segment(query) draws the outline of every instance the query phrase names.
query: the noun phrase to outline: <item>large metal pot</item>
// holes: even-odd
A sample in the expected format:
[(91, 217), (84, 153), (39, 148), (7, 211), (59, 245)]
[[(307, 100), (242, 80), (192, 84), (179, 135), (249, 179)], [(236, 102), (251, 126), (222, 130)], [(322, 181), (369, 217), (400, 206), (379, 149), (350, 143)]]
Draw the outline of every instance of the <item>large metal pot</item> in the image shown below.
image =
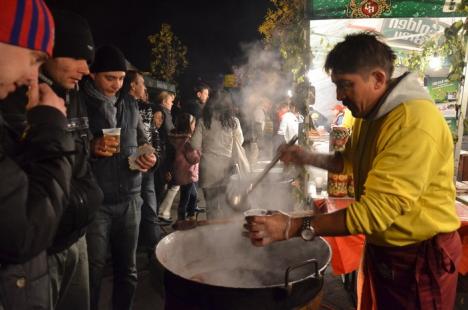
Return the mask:
[(265, 247), (254, 247), (247, 238), (241, 236), (242, 228), (242, 220), (229, 224), (200, 226), (191, 230), (173, 232), (160, 241), (156, 249), (157, 259), (165, 269), (166, 309), (197, 309), (201, 310), (220, 309), (293, 309), (309, 303), (321, 290), (323, 283), (323, 274), (330, 261), (331, 253), (330, 247), (321, 237), (309, 243), (297, 238), (275, 243)]

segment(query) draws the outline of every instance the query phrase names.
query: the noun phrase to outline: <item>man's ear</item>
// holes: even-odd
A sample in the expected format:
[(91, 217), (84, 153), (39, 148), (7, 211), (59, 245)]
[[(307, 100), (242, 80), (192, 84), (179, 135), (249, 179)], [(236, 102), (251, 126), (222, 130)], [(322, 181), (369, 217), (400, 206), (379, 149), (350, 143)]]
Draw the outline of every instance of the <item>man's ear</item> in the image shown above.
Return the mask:
[(90, 73), (89, 75), (93, 81), (94, 79), (95, 81), (95, 73)]
[(371, 74), (372, 77), (374, 81), (374, 88), (375, 90), (379, 90), (385, 87), (386, 87), (389, 78), (384, 70), (379, 69), (375, 69)]

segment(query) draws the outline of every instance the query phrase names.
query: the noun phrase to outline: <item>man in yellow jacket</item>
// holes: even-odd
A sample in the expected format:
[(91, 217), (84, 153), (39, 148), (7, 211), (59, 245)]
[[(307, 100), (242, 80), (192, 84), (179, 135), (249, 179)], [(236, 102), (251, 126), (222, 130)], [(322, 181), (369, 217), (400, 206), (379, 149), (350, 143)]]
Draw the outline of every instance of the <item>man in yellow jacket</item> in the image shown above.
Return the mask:
[(454, 169), (452, 136), (446, 122), (428, 94), (419, 83), (413, 74), (407, 73), (392, 80), (395, 56), (390, 47), (383, 43), (375, 35), (360, 33), (347, 36), (343, 42), (337, 44), (327, 57), (325, 66), (337, 88), (337, 99), (350, 109), (356, 120), (351, 138), (344, 153), (324, 154), (311, 153), (298, 146), (282, 147), (282, 160), (286, 163), (317, 166), (335, 173), (354, 172), (355, 201), (346, 209), (329, 214), (300, 218), (291, 218), (281, 213), (270, 216), (248, 217), (246, 225), (253, 245), (261, 246), (290, 237), (300, 236), (305, 240), (312, 240), (315, 235), (330, 236), (357, 234), (365, 234), (367, 240), (363, 268), (365, 279), (359, 305), (361, 309), (453, 309), (456, 291), (458, 262), (461, 256), (461, 243), (456, 231), (460, 224), (455, 209)]

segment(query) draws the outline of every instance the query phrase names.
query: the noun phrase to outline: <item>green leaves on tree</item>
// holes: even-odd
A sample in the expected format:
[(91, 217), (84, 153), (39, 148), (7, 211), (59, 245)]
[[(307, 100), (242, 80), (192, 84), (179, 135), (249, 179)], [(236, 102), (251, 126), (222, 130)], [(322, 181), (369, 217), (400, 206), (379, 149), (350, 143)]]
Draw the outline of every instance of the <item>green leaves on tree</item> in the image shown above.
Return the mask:
[(148, 36), (148, 40), (151, 46), (151, 57), (150, 70), (153, 77), (160, 80), (170, 83), (175, 84), (175, 80), (187, 66), (188, 62), (186, 57), (187, 53), (187, 48), (172, 31), (170, 24), (162, 24), (159, 33)]

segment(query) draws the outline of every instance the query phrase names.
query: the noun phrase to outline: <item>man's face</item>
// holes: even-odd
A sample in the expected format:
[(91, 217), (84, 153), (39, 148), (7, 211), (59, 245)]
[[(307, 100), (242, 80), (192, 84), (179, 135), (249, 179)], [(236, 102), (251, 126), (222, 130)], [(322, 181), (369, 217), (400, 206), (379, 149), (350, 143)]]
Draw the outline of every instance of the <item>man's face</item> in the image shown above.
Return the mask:
[(36, 51), (8, 44), (0, 43), (0, 99), (3, 99), (7, 97), (9, 93), (14, 92), (16, 88), (22, 85), (29, 85), (33, 81), (38, 79), (38, 72), (40, 65), (47, 59), (47, 55), (44, 52)]
[(149, 100), (149, 95), (147, 90), (145, 86), (145, 90), (144, 95), (142, 99), (144, 102), (148, 102)]
[(164, 116), (162, 112), (160, 111), (156, 111), (153, 116), (153, 121), (154, 125), (158, 130), (162, 125), (164, 120)]
[(136, 99), (145, 100), (146, 96), (146, 90), (144, 78), (139, 74), (137, 74), (136, 80), (131, 83), (131, 92), (132, 96), (136, 98)]
[(209, 97), (209, 91), (208, 89), (204, 89), (201, 91), (197, 92), (197, 96), (202, 104), (205, 104), (207, 101)]
[(380, 87), (376, 87), (376, 81), (372, 73), (367, 75), (355, 73), (338, 74), (332, 73), (331, 77), (333, 82), (336, 86), (337, 99), (341, 101), (352, 113), (353, 116), (361, 118), (367, 115), (379, 100), (381, 94)]
[(168, 110), (171, 110), (172, 108), (175, 97), (175, 96), (171, 94), (169, 95), (164, 99), (163, 104)]
[(102, 93), (106, 96), (110, 97), (115, 96), (122, 86), (125, 75), (125, 71), (113, 71), (111, 72), (103, 72), (92, 74), (90, 75), (94, 82), (95, 87)]
[(65, 89), (74, 89), (77, 84), (84, 76), (89, 74), (89, 68), (86, 60), (82, 59), (77, 59), (66, 57), (59, 57), (50, 59), (45, 63), (43, 67), (44, 69), (52, 79), (55, 82)]

